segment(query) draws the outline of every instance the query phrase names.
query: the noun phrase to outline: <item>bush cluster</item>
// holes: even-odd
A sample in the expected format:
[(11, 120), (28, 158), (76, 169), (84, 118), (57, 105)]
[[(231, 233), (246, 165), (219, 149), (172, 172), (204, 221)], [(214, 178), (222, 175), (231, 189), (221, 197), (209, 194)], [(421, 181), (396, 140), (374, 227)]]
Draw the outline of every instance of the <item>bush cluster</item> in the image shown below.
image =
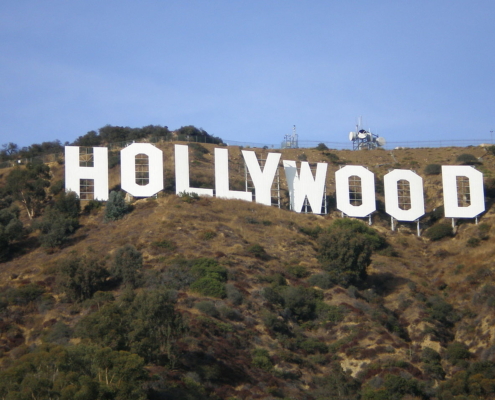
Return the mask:
[(225, 298), (227, 295), (225, 284), (227, 280), (227, 272), (226, 268), (218, 264), (216, 260), (209, 258), (201, 258), (194, 261), (191, 267), (191, 273), (196, 279), (190, 286), (191, 290), (196, 292), (204, 296), (207, 296), (221, 298)]
[(126, 214), (131, 210), (131, 206), (126, 203), (124, 196), (122, 192), (111, 191), (106, 205), (105, 212), (105, 221), (114, 221), (123, 218), (125, 214)]
[(425, 167), (424, 171), (425, 175), (439, 175), (441, 172), (441, 165), (439, 164), (429, 164)]
[(452, 237), (453, 235), (453, 229), (451, 225), (447, 223), (440, 223), (431, 227), (426, 231), (425, 236), (431, 240), (433, 241), (437, 241), (442, 239), (446, 237)]

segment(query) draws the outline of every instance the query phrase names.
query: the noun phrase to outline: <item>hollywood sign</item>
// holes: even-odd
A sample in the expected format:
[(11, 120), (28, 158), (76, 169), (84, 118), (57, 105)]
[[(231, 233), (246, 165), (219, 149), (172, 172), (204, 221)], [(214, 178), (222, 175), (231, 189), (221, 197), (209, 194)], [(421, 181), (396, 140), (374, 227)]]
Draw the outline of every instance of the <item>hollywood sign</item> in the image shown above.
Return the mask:
[[(134, 143), (121, 150), (121, 188), (135, 197), (151, 197), (164, 189), (163, 162), (163, 151), (148, 143)], [(470, 166), (442, 166), (442, 177), (445, 217), (454, 218), (474, 218), (485, 211), (483, 180), (483, 174)], [(336, 208), (349, 217), (367, 217), (376, 210), (374, 174), (363, 166), (347, 165), (335, 172), (336, 198)], [(399, 221), (415, 221), (425, 214), (423, 179), (411, 170), (395, 169), (384, 176), (385, 212)], [(229, 187), (228, 149), (215, 148), (214, 153), (215, 189), (190, 187), (188, 145), (175, 145), (175, 177), (177, 194), (185, 192), (206, 196), (253, 201), (253, 193), (246, 191), (233, 191)], [(296, 212), (302, 212), (306, 198), (315, 215), (320, 213), (324, 194), (328, 163), (317, 163), (314, 175), (308, 162), (301, 162), (298, 169), (295, 161), (283, 160), (283, 166), (286, 177), (290, 199), (291, 209)], [(81, 166), (80, 150), (79, 146), (65, 146), (65, 175), (66, 189), (81, 195), (80, 189), (82, 180), (93, 180), (94, 199), (108, 201), (108, 148), (95, 146), (92, 150), (92, 166)], [(261, 204), (271, 205), (272, 187), (281, 157), (281, 153), (269, 153), (262, 169), (254, 151), (241, 150), (243, 157), (255, 189), (254, 201)], [(361, 200), (359, 205), (352, 204), (350, 195), (351, 191), (349, 180), (356, 177), (360, 179)], [(409, 186), (408, 209), (400, 203), (399, 190), (399, 182), (406, 182)], [(145, 160), (148, 174), (145, 181), (137, 179), (136, 160)], [(459, 202), (459, 177), (464, 180), (462, 196), (467, 199), (466, 203)]]

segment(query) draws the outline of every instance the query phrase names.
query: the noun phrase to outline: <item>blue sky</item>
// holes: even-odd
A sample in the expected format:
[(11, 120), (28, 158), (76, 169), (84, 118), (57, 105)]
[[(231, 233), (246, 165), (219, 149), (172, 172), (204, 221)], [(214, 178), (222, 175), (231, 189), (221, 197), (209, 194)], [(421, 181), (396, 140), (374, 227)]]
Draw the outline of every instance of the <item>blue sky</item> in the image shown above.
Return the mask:
[(22, 146), (51, 140), (72, 141), (79, 136), (108, 124), (122, 126), (166, 125), (171, 129), (193, 124), (224, 140), (276, 144), (296, 126), (301, 141), (346, 142), (359, 116), (363, 117), (364, 126), (391, 142), (415, 140), (490, 139), (490, 131), (495, 129), (495, 54), (493, 50), (495, 1), (436, 0), (312, 1), (289, 0), (129, 1), (58, 0), (36, 1), (17, 0), (0, 2), (0, 144), (12, 141)]

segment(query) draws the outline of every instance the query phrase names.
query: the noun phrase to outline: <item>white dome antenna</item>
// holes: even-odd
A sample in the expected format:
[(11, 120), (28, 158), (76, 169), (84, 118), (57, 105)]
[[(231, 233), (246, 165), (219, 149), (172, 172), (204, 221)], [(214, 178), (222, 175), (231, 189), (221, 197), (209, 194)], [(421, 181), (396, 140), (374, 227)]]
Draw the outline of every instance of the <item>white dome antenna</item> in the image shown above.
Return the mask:
[(369, 150), (383, 147), (386, 143), (385, 139), (369, 131), (362, 128), (362, 117), (359, 117), (356, 126), (356, 131), (350, 132), (349, 135), (349, 140), (353, 142), (353, 150), (358, 150), (367, 149)]

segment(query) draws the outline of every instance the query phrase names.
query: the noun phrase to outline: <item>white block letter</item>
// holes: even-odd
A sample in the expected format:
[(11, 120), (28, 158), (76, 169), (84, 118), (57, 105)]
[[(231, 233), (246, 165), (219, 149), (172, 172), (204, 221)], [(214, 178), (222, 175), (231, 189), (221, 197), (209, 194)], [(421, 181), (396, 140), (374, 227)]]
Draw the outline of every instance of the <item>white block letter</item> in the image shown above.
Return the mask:
[(297, 170), (296, 161), (284, 160), (283, 164), (289, 189), (291, 207), (293, 211), (300, 213), (304, 204), (306, 196), (313, 213), (320, 214), (322, 206), (325, 184), (328, 163), (317, 163), (316, 175), (314, 178), (308, 162), (302, 162), (299, 176)]
[(215, 180), (216, 196), (221, 198), (230, 199), (237, 199), (249, 201), (252, 201), (252, 192), (234, 191), (229, 190), (229, 178), (228, 155), (228, 150), (226, 149), (215, 148)]
[[(163, 174), (163, 152), (159, 149), (149, 143), (134, 143), (129, 146), (121, 150), (121, 188), (135, 197), (149, 197), (164, 189)], [(136, 183), (136, 157), (139, 153), (148, 157), (148, 167), (149, 179), (148, 183), (144, 185), (140, 185)]]
[[(336, 184), (336, 205), (338, 209), (347, 215), (353, 217), (366, 217), (374, 211), (376, 210), (374, 174), (372, 172), (361, 166), (346, 166), (335, 172)], [(362, 204), (358, 206), (352, 205), (350, 202), (349, 177), (356, 176), (361, 179), (361, 184)]]
[(93, 167), (80, 167), (80, 161), (79, 146), (65, 146), (65, 179), (66, 191), (73, 191), (80, 197), (80, 179), (90, 179), (94, 180), (94, 199), (104, 201), (108, 200), (108, 149), (105, 147), (93, 147)]
[(256, 202), (262, 204), (271, 205), (271, 189), (275, 175), (281, 155), (280, 153), (269, 153), (262, 172), (254, 151), (246, 151), (242, 150), (242, 153), (255, 188), (255, 194)]
[(188, 148), (188, 145), (179, 145), (175, 144), (175, 159), (176, 193), (178, 195), (183, 192), (190, 193), (195, 193), (199, 195), (213, 196), (213, 189), (201, 188), (190, 188), (190, 182)]
[[(450, 218), (473, 218), (485, 211), (483, 180), (483, 174), (470, 166), (442, 166), (442, 178), (444, 199), (445, 217)], [(459, 206), (458, 201), (458, 196), (457, 177), (466, 177), (469, 181), (469, 196), (470, 205), (466, 207)]]
[[(397, 169), (392, 171), (384, 176), (385, 198), (385, 204), (386, 212), (394, 218), (400, 221), (414, 221), (425, 214), (423, 188), (423, 179), (412, 171), (408, 170)], [(409, 187), (410, 209), (406, 210), (399, 208), (399, 202), (398, 183), (401, 179), (409, 182)]]

